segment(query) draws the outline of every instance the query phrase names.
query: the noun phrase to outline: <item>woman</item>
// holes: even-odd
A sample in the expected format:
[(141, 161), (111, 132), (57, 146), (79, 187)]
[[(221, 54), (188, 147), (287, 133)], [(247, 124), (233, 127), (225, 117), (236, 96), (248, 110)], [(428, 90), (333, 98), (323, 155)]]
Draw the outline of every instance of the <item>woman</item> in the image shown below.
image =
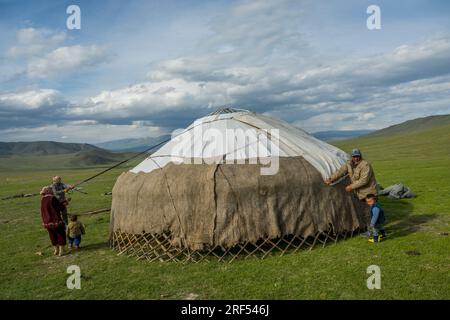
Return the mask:
[(54, 195), (51, 187), (45, 187), (40, 191), (41, 197), (41, 215), (43, 226), (47, 229), (52, 244), (54, 248), (54, 255), (63, 256), (66, 243), (66, 238), (65, 225), (62, 219), (61, 213), (63, 209), (63, 206)]

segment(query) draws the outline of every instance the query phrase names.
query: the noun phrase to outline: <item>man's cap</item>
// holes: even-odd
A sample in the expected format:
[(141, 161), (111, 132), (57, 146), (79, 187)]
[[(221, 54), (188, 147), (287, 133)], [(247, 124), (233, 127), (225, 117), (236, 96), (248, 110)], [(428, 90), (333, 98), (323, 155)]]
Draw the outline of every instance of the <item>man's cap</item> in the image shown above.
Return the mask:
[(361, 157), (362, 155), (360, 150), (355, 148), (354, 150), (353, 148), (351, 155), (352, 157), (357, 156)]

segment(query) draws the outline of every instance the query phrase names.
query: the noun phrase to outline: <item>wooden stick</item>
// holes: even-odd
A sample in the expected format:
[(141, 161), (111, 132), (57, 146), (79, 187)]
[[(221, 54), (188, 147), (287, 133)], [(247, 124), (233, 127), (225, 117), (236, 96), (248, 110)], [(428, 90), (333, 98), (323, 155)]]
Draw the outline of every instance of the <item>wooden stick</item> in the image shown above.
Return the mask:
[(107, 212), (111, 211), (111, 209), (109, 208), (103, 208), (105, 209), (100, 209), (92, 211), (81, 213), (76, 215), (82, 216), (83, 215), (91, 215)]

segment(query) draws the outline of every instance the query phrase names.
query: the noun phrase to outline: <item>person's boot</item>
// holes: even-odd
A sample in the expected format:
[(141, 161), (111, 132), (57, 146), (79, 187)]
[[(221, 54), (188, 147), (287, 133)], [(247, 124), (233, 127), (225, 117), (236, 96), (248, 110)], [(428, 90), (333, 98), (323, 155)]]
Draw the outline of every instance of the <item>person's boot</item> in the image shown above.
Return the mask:
[(59, 253), (59, 247), (58, 246), (54, 246), (54, 255), (58, 255)]
[(382, 231), (381, 232), (380, 240), (385, 240), (387, 237), (387, 235), (385, 231), (384, 230)]
[(378, 243), (379, 241), (379, 236), (374, 236), (368, 239), (370, 240), (367, 240), (371, 243)]

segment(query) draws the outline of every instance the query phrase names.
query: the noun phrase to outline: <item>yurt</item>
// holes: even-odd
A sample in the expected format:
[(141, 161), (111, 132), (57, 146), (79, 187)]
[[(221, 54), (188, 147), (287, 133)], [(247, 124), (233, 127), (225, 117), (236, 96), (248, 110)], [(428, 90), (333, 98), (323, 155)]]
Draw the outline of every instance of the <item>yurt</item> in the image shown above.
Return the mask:
[(240, 109), (223, 108), (195, 121), (185, 129), (174, 132), (172, 139), (131, 170), (120, 175), (113, 188), (110, 230), (111, 246), (121, 254), (128, 254), (140, 259), (184, 262), (216, 257), (221, 260), (232, 261), (237, 258), (263, 258), (270, 254), (282, 254), (321, 245), (351, 236), (367, 227), (366, 213), (362, 204), (353, 194), (345, 191), (346, 179), (329, 187), (323, 181), (348, 160), (348, 155), (341, 150), (315, 138), (306, 132), (285, 122), (272, 117)]

